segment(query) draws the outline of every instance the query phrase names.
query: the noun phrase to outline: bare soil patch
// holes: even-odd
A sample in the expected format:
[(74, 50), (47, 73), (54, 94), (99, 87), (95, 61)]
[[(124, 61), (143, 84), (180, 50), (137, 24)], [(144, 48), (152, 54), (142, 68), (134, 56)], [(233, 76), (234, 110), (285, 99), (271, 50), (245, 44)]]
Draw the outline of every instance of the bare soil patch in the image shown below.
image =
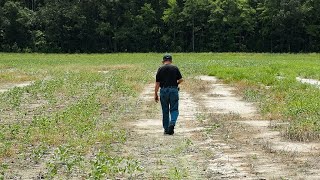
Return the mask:
[(0, 93), (2, 93), (11, 90), (9, 89), (13, 89), (15, 87), (24, 87), (32, 85), (32, 83), (35, 83), (32, 81), (26, 81), (24, 82), (14, 83), (10, 83), (0, 84)]
[(282, 125), (284, 123), (278, 123), (274, 121), (265, 121), (260, 120), (256, 121), (238, 121), (241, 123), (257, 128), (259, 131), (259, 133), (255, 134), (253, 137), (258, 140), (265, 141), (263, 142), (268, 142), (269, 144), (270, 149), (276, 151), (281, 151), (299, 153), (314, 153), (319, 152), (320, 148), (320, 143), (302, 142), (291, 142), (281, 137), (281, 132), (276, 130), (273, 130), (272, 127), (274, 127), (278, 126), (278, 124)]
[(148, 85), (141, 94), (138, 107), (139, 118), (123, 124), (129, 130), (128, 139), (121, 153), (138, 160), (144, 169), (139, 173), (135, 174), (135, 179), (319, 179), (319, 161), (318, 144), (289, 142), (281, 137), (281, 133), (274, 128), (284, 123), (273, 124), (269, 121), (257, 120), (258, 112), (253, 103), (245, 102), (234, 94), (234, 89), (220, 82), (216, 78), (207, 76), (196, 77), (196, 81), (207, 83), (199, 83), (201, 90), (201, 95), (196, 95), (192, 84), (180, 92), (180, 114), (174, 136), (163, 135), (160, 104), (153, 103), (153, 84)]
[(140, 161), (143, 168), (142, 172), (136, 175), (137, 179), (201, 179), (205, 178), (205, 172), (204, 157), (200, 149), (195, 145), (202, 141), (202, 137), (197, 136), (197, 133), (204, 129), (200, 127), (197, 124), (195, 113), (197, 112), (197, 105), (193, 100), (191, 96), (185, 92), (181, 93), (180, 101), (181, 103), (181, 115), (179, 118), (179, 123), (177, 124), (174, 136), (164, 135), (162, 125), (160, 106), (153, 101), (153, 84), (149, 84), (145, 89), (140, 96), (141, 109), (140, 118), (126, 125), (129, 130), (130, 128), (130, 138), (126, 143), (124, 151), (127, 155), (132, 156)]
[(106, 70), (102, 71), (97, 71), (100, 73), (104, 74), (108, 74), (110, 72)]
[(320, 81), (318, 80), (312, 79), (308, 79), (304, 78), (296, 77), (296, 80), (302, 83), (304, 83), (314, 85), (319, 88), (320, 88)]
[(203, 101), (206, 107), (211, 109), (213, 113), (220, 113), (224, 114), (229, 113), (233, 113), (241, 115), (243, 117), (249, 118), (253, 118), (257, 116), (257, 111), (252, 103), (247, 102), (243, 101), (240, 97), (236, 96), (232, 91), (234, 91), (232, 88), (224, 84), (218, 82), (218, 79), (214, 77), (208, 76), (199, 76), (198, 79), (204, 81), (208, 81), (212, 83), (210, 84), (209, 85), (209, 92), (204, 93), (202, 96), (202, 103)]

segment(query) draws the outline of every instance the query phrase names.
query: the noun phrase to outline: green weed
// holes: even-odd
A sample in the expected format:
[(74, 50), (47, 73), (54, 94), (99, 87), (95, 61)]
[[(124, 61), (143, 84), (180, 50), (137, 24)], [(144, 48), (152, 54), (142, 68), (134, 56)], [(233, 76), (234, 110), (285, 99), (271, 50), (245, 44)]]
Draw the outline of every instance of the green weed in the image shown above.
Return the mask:
[(198, 113), (194, 116), (196, 116), (196, 120), (198, 120), (200, 122), (205, 122), (203, 121), (207, 120), (207, 118), (208, 118), (206, 114), (202, 113)]
[(180, 169), (176, 167), (173, 167), (169, 169), (169, 173), (168, 175), (169, 179), (176, 180), (180, 180), (186, 177), (187, 177), (187, 173), (185, 171), (181, 171)]
[(222, 60), (213, 61), (208, 70), (209, 74), (214, 75), (222, 79), (226, 82), (235, 84), (243, 95), (247, 101), (251, 101), (258, 102), (262, 114), (271, 119), (278, 119), (291, 121), (290, 127), (287, 131), (287, 136), (291, 139), (306, 140), (318, 139), (319, 135), (317, 119), (320, 117), (318, 110), (320, 108), (319, 99), (320, 91), (316, 87), (298, 82), (294, 78), (299, 77), (315, 78), (320, 79), (319, 56), (314, 54), (310, 55), (304, 54), (297, 54), (293, 55), (287, 54), (253, 54), (250, 56), (240, 56), (233, 59), (227, 54), (222, 54)]
[(49, 178), (52, 178), (59, 172), (65, 173), (68, 178), (76, 168), (80, 168), (84, 160), (82, 155), (78, 153), (78, 151), (74, 148), (70, 146), (66, 145), (60, 145), (54, 152), (54, 154), (52, 158), (47, 164), (47, 169), (48, 171), (46, 176)]
[(32, 149), (31, 158), (35, 163), (39, 163), (41, 159), (45, 154), (48, 151), (49, 147), (43, 144), (40, 144), (36, 147), (35, 147)]
[(91, 172), (88, 176), (92, 179), (98, 179), (115, 177), (118, 175), (125, 174), (129, 174), (130, 177), (132, 177), (133, 173), (137, 171), (141, 171), (141, 167), (140, 167), (138, 162), (135, 160), (124, 158), (111, 156), (107, 154), (104, 152), (100, 152), (96, 155), (95, 159), (90, 162), (91, 164)]
[(180, 145), (175, 147), (172, 151), (173, 154), (179, 154), (186, 151), (189, 147), (193, 145), (192, 141), (188, 138), (185, 138), (180, 144)]
[[(47, 178), (65, 179), (73, 174), (94, 179), (104, 178), (127, 177), (134, 176), (135, 172), (140, 170), (139, 163), (133, 159), (114, 155), (115, 147), (119, 146), (127, 140), (127, 132), (121, 128), (120, 122), (130, 119), (134, 119), (137, 106), (137, 98), (145, 84), (154, 82), (154, 74), (161, 63), (162, 54), (153, 53), (141, 54), (84, 54), (80, 55), (62, 54), (2, 54), (0, 61), (0, 71), (5, 72), (8, 68), (13, 69), (15, 73), (9, 73), (4, 81), (20, 82), (26, 80), (36, 80), (32, 85), (21, 88), (14, 88), (7, 92), (0, 94), (0, 159), (9, 158), (16, 163), (26, 163), (19, 159), (18, 154), (30, 154), (32, 162), (23, 165), (32, 166), (34, 162), (46, 164)], [(237, 87), (246, 100), (257, 102), (263, 115), (272, 119), (290, 120), (290, 125), (286, 131), (286, 136), (292, 139), (305, 140), (319, 139), (320, 128), (319, 119), (320, 98), (319, 90), (311, 85), (302, 84), (296, 81), (297, 76), (308, 78), (320, 79), (320, 67), (319, 54), (263, 54), (211, 53), (178, 53), (173, 55), (173, 61), (179, 68), (185, 78), (207, 74), (214, 75), (226, 82)], [(179, 153), (188, 149), (193, 143), (189, 140), (185, 140), (173, 153)], [(171, 178), (183, 178), (183, 171), (173, 167), (170, 174)], [(204, 121), (211, 118), (204, 115), (198, 114), (196, 119)], [(219, 128), (219, 124), (213, 124), (212, 130)], [(228, 117), (226, 119), (239, 119), (239, 117)], [(204, 86), (199, 86), (199, 94)], [(108, 73), (100, 73), (101, 69)], [(1, 172), (4, 179), (7, 177)]]
[(211, 133), (221, 127), (222, 126), (218, 123), (212, 123), (209, 125), (210, 126), (206, 128), (206, 132), (209, 133)]
[(9, 168), (8, 164), (4, 163), (1, 163), (0, 166), (0, 180), (3, 180), (5, 177), (5, 173), (8, 168)]

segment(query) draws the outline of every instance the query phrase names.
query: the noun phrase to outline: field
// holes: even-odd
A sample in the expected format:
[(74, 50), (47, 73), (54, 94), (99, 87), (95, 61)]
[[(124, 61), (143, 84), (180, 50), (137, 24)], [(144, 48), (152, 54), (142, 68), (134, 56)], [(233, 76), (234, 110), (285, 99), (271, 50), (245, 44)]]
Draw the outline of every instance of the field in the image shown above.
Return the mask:
[[(118, 178), (132, 178), (138, 173), (145, 172), (139, 160), (132, 155), (121, 151), (132, 136), (126, 124), (139, 119), (141, 104), (140, 96), (146, 87), (154, 82), (154, 76), (157, 69), (161, 64), (162, 54), (149, 53), (145, 54), (34, 54), (9, 54), (1, 53), (0, 59), (0, 179), (34, 177), (51, 179), (60, 178), (64, 179), (77, 178), (87, 179)], [(178, 65), (186, 81), (184, 86), (191, 91), (196, 82), (195, 77), (202, 75), (208, 75), (217, 77), (224, 83), (235, 88), (235, 93), (246, 101), (251, 102), (257, 105), (260, 119), (285, 122), (286, 125), (277, 127), (284, 138), (294, 141), (309, 142), (318, 142), (320, 138), (320, 92), (318, 86), (298, 82), (296, 77), (320, 80), (320, 54), (279, 54), (205, 53), (193, 54), (181, 53), (173, 55), (174, 64)], [(164, 179), (183, 179), (180, 169), (169, 169)], [(187, 139), (181, 147), (185, 148), (191, 144)], [(199, 112), (198, 120), (203, 119)], [(151, 108), (150, 112), (157, 111)], [(153, 179), (157, 179), (155, 174)]]

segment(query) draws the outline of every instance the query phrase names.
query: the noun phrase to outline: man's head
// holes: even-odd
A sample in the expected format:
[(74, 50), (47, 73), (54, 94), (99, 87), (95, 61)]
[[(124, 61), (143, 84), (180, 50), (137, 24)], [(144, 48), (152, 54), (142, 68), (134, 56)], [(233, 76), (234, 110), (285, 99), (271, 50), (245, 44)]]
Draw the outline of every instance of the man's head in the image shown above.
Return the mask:
[(169, 54), (165, 54), (163, 57), (163, 61), (161, 62), (165, 63), (169, 63), (170, 62), (171, 64), (172, 60), (172, 56)]

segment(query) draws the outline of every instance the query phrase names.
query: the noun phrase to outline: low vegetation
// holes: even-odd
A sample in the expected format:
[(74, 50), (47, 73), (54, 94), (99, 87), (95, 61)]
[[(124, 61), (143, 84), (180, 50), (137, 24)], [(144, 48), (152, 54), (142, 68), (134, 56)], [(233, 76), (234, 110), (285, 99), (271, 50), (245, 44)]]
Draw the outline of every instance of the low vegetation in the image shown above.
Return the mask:
[[(38, 164), (43, 170), (41, 177), (50, 178), (66, 178), (77, 177), (97, 179), (108, 177), (126, 177), (141, 169), (139, 163), (129, 157), (124, 157), (117, 154), (116, 149), (125, 141), (127, 135), (123, 128), (118, 126), (118, 122), (134, 116), (134, 108), (137, 102), (137, 95), (145, 83), (153, 77), (147, 76), (148, 72), (138, 65), (139, 61), (129, 57), (113, 55), (109, 56), (45, 55), (2, 55), (1, 62), (2, 66), (1, 74), (20, 72), (10, 78), (11, 82), (18, 84), (25, 81), (19, 77), (21, 71), (30, 76), (30, 80), (35, 81), (29, 86), (21, 88), (17, 87), (0, 94), (1, 121), (0, 126), (0, 172), (0, 178), (13, 178), (21, 176), (26, 176), (19, 167), (32, 167)], [(131, 60), (136, 61), (137, 65), (132, 65)], [(112, 59), (118, 57), (122, 60)]]
[(218, 59), (212, 60), (209, 66), (209, 74), (216, 76), (222, 79), (227, 83), (232, 83), (236, 85), (247, 100), (259, 103), (261, 113), (266, 117), (270, 119), (289, 121), (290, 125), (286, 130), (286, 134), (288, 138), (303, 141), (319, 139), (320, 130), (319, 121), (320, 114), (318, 112), (320, 105), (320, 91), (318, 87), (310, 84), (304, 84), (296, 80), (296, 77), (311, 78), (320, 80), (320, 63), (318, 54), (236, 54), (230, 55), (223, 55)]
[[(0, 54), (0, 88), (7, 83), (19, 83), (27, 81), (33, 82), (30, 86), (22, 87), (16, 87), (0, 94), (0, 179), (15, 178), (22, 176), (24, 171), (22, 167), (38, 167), (40, 172), (44, 172), (38, 176), (49, 178), (89, 178), (93, 179), (125, 177), (130, 178), (138, 171), (143, 171), (137, 161), (128, 156), (121, 155), (117, 150), (126, 140), (128, 134), (119, 122), (133, 120), (138, 117), (134, 109), (139, 107), (138, 96), (145, 84), (153, 82), (154, 74), (161, 63), (161, 54), (142, 54), (73, 55), (61, 54)], [(262, 115), (266, 118), (287, 121), (291, 123), (285, 130), (288, 138), (304, 141), (313, 140), (319, 140), (320, 128), (319, 113), (320, 103), (320, 92), (317, 87), (296, 81), (296, 77), (320, 79), (320, 59), (318, 54), (244, 54), (230, 53), (216, 54), (205, 53), (201, 54), (173, 54), (174, 63), (178, 65), (185, 77), (190, 78), (203, 74), (213, 75), (237, 87), (240, 93), (246, 100), (255, 102), (259, 105)], [(173, 167), (170, 176), (182, 178), (181, 173)], [(186, 147), (191, 142), (186, 141)]]

